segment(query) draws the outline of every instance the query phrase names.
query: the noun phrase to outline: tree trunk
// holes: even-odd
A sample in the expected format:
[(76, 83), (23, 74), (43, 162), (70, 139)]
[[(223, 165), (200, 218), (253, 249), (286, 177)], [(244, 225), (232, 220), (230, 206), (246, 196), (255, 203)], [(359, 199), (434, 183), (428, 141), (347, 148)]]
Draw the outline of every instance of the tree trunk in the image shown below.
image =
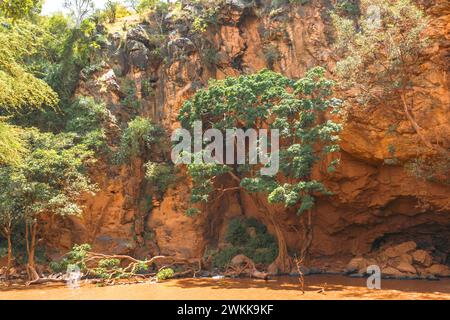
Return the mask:
[(278, 244), (278, 255), (274, 262), (268, 267), (269, 273), (276, 274), (287, 274), (291, 272), (293, 264), (291, 257), (289, 255), (286, 242), (285, 237), (279, 225), (276, 221), (274, 217), (274, 213), (269, 206), (266, 206), (263, 202), (259, 200), (257, 196), (250, 195), (256, 205), (264, 215), (267, 220), (271, 223), (275, 231)]
[(5, 278), (7, 281), (9, 278), (9, 274), (10, 270), (12, 267), (12, 263), (13, 259), (12, 250), (11, 231), (12, 230), (8, 230), (6, 233), (8, 249), (7, 260), (7, 267), (6, 271)]
[(405, 92), (401, 92), (400, 95), (402, 102), (405, 115), (422, 142), (430, 149), (438, 152), (442, 154), (448, 155), (449, 151), (439, 145), (433, 145), (424, 135), (422, 131), (423, 130), (419, 125), (414, 118), (408, 105), (406, 99)]
[(306, 223), (304, 223), (304, 234), (303, 241), (304, 239), (302, 246), (300, 250), (300, 260), (303, 261), (305, 260), (312, 242), (313, 236), (312, 221), (312, 217), (313, 213), (311, 208), (307, 214)]
[(281, 229), (277, 223), (272, 218), (272, 224), (275, 230), (276, 235), (278, 244), (278, 255), (274, 262), (270, 265), (268, 269), (270, 273), (283, 274), (287, 274), (291, 272), (293, 264), (288, 252), (286, 241), (283, 233)]
[(35, 281), (40, 278), (40, 277), (36, 270), (35, 265), (35, 254), (36, 240), (37, 224), (38, 223), (34, 222), (30, 225), (28, 223), (24, 224), (26, 225), (26, 243), (28, 259), (27, 268), (27, 272), (29, 281)]
[[(274, 218), (275, 214), (270, 206), (266, 206), (258, 197), (249, 193), (249, 197), (253, 200), (254, 204), (265, 217), (268, 222), (272, 224), (276, 234), (278, 245), (278, 256), (274, 261), (269, 267), (270, 273), (275, 274), (286, 274), (291, 272), (293, 265), (293, 261), (289, 255), (285, 237), (279, 225)], [(235, 180), (240, 183), (240, 178), (235, 175), (234, 173), (230, 172), (231, 177)]]

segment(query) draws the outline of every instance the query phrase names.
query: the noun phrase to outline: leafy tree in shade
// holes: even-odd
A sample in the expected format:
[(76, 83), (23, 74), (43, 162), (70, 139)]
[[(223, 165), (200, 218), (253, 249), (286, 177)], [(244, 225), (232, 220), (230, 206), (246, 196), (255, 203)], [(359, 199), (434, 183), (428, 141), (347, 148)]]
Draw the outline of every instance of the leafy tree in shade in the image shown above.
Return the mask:
[[(83, 193), (95, 191), (95, 186), (91, 184), (85, 169), (85, 164), (92, 156), (92, 152), (84, 145), (75, 143), (73, 134), (63, 134), (41, 133), (35, 129), (27, 129), (22, 131), (22, 137), (27, 149), (27, 153), (19, 165), (10, 167), (2, 168), (0, 173), (9, 183), (10, 187), (3, 189), (0, 194), (0, 210), (2, 210), (2, 216), (8, 215), (4, 221), (3, 227), (10, 225), (14, 214), (18, 213), (25, 223), (25, 242), (28, 259), (27, 268), (29, 279), (33, 281), (40, 278), (35, 269), (35, 253), (40, 224), (42, 216), (54, 214), (64, 216), (81, 214), (81, 208), (78, 202)], [(8, 189), (14, 186), (14, 190)]]
[(0, 173), (0, 233), (7, 241), (7, 261), (6, 278), (8, 278), (9, 271), (13, 265), (13, 251), (12, 249), (13, 245), (12, 241), (13, 233), (18, 225), (23, 219), (23, 212), (21, 208), (20, 198), (25, 186), (25, 178), (20, 170), (14, 167), (8, 166), (0, 166)]

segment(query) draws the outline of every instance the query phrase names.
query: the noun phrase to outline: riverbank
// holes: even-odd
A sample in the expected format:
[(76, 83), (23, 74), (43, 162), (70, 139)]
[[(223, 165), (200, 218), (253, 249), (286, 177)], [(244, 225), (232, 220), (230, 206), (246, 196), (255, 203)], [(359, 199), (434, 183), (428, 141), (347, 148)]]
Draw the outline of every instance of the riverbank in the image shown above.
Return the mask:
[(9, 287), (0, 286), (0, 300), (56, 300), (60, 299), (69, 300), (98, 300), (103, 299), (110, 300), (115, 299), (138, 300), (170, 300), (223, 300), (242, 299), (246, 300), (309, 299), (319, 300), (336, 299), (431, 299), (450, 300), (450, 279), (446, 278), (438, 281), (416, 280), (400, 280), (382, 279), (380, 290), (371, 290), (366, 288), (366, 278), (354, 278), (338, 275), (312, 275), (305, 277), (305, 295), (299, 290), (298, 280), (294, 277), (281, 277), (267, 281), (252, 279), (225, 279), (195, 278), (175, 279), (157, 283), (149, 283), (100, 287), (90, 284), (82, 284), (80, 288), (73, 289), (59, 284), (52, 284), (28, 287), (17, 285), (13, 285)]

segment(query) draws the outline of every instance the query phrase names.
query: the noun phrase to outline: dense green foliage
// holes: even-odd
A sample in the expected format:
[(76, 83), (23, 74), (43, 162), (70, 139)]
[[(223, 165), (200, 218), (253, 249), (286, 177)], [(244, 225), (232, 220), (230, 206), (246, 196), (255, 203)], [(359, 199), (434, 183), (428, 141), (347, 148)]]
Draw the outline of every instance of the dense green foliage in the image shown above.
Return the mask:
[(17, 164), (20, 160), (25, 150), (23, 142), (20, 138), (20, 129), (16, 127), (10, 125), (0, 119), (0, 164)]
[(14, 114), (25, 109), (41, 109), (46, 106), (54, 107), (58, 102), (57, 95), (48, 84), (35, 76), (25, 62), (43, 48), (48, 35), (44, 30), (27, 21), (20, 20), (13, 23), (5, 19), (0, 16), (0, 132), (0, 164), (9, 164), (18, 162), (24, 149), (23, 143), (20, 138), (19, 132), (19, 128), (9, 125), (1, 115), (4, 114)]
[[(427, 24), (422, 12), (409, 0), (394, 1), (382, 0), (371, 1), (367, 0), (361, 0), (362, 13), (357, 22), (334, 14), (332, 16), (336, 31), (336, 49), (345, 57), (336, 65), (336, 74), (341, 77), (341, 82), (351, 88), (355, 87), (360, 89), (359, 96), (361, 103), (365, 104), (401, 93), (411, 88), (411, 68), (415, 68), (418, 59), (427, 42), (422, 32)], [(375, 15), (378, 11), (372, 12), (371, 7), (379, 10), (379, 18)]]
[(0, 3), (0, 14), (8, 18), (17, 19), (28, 17), (39, 12), (41, 8), (42, 0), (2, 0)]
[[(338, 113), (341, 101), (331, 96), (334, 82), (326, 78), (324, 68), (317, 67), (308, 71), (302, 79), (294, 80), (268, 70), (263, 70), (258, 73), (220, 80), (211, 80), (208, 87), (197, 92), (193, 98), (184, 103), (178, 118), (184, 128), (194, 133), (195, 123), (201, 120), (204, 130), (212, 128), (221, 131), (222, 135), (213, 139), (224, 139), (223, 145), (227, 145), (226, 130), (269, 129), (279, 130), (279, 147), (272, 151), (264, 150), (261, 146), (265, 144), (270, 147), (273, 141), (260, 136), (253, 137), (257, 144), (244, 149), (246, 162), (227, 159), (224, 165), (224, 158), (214, 162), (198, 160), (205, 157), (214, 158), (211, 152), (217, 147), (216, 141), (212, 142), (202, 139), (202, 153), (189, 153), (186, 149), (181, 153), (182, 158), (191, 157), (192, 161), (186, 166), (192, 181), (191, 203), (207, 203), (214, 200), (214, 196), (220, 197), (226, 192), (247, 192), (251, 199), (266, 218), (273, 222), (278, 238), (278, 255), (273, 263), (287, 273), (291, 268), (287, 245), (275, 222), (276, 210), (274, 204), (283, 204), (285, 208), (293, 208), (299, 216), (307, 210), (310, 217), (316, 195), (327, 195), (331, 194), (319, 180), (312, 178), (312, 169), (317, 163), (328, 168), (328, 172), (333, 172), (340, 159), (332, 155), (339, 151), (338, 143), (341, 126), (332, 120), (330, 113)], [(219, 255), (218, 260), (227, 261), (237, 251), (229, 247)], [(250, 148), (258, 150), (260, 163), (250, 162), (251, 153)], [(263, 260), (274, 251), (266, 249), (265, 252), (258, 251), (259, 255), (252, 258)], [(187, 214), (192, 215), (200, 211), (198, 207), (188, 209)], [(305, 228), (307, 233), (311, 235), (311, 222)], [(306, 248), (301, 250), (304, 256), (309, 242), (305, 242)], [(233, 182), (225, 185), (223, 181)], [(261, 197), (265, 197), (267, 201), (262, 201)], [(213, 145), (211, 150), (209, 143)]]
[(265, 226), (255, 219), (246, 219), (244, 220), (237, 218), (230, 221), (225, 237), (225, 240), (228, 245), (212, 255), (212, 266), (219, 268), (225, 268), (236, 255), (243, 254), (249, 257), (257, 264), (267, 265), (274, 261), (278, 253), (277, 243), (274, 237), (267, 232), (267, 228)]
[(24, 64), (25, 60), (43, 48), (48, 35), (45, 30), (39, 29), (37, 30), (35, 25), (26, 21), (19, 21), (14, 24), (8, 24), (7, 21), (0, 18), (0, 86), (2, 89), (0, 92), (0, 108), (4, 110), (13, 110), (22, 109), (26, 107), (35, 108), (40, 108), (44, 106), (54, 106), (58, 102), (58, 98), (55, 92), (42, 80), (35, 77)]
[[(216, 177), (232, 173), (240, 178), (240, 186), (249, 192), (268, 194), (269, 203), (284, 203), (286, 207), (297, 207), (299, 215), (313, 206), (313, 194), (318, 193), (329, 194), (321, 183), (310, 178), (313, 165), (322, 159), (324, 155), (337, 152), (339, 148), (337, 144), (340, 126), (331, 120), (326, 120), (322, 116), (327, 110), (337, 111), (341, 101), (331, 97), (334, 82), (324, 77), (324, 68), (314, 68), (307, 72), (304, 78), (295, 81), (276, 73), (266, 70), (253, 74), (217, 81), (212, 79), (208, 88), (197, 92), (195, 96), (184, 104), (180, 112), (179, 119), (184, 128), (192, 130), (195, 121), (200, 120), (223, 132), (227, 129), (238, 128), (262, 128), (267, 126), (274, 129), (279, 129), (281, 142), (279, 151), (280, 173), (290, 179), (282, 179), (279, 175), (269, 176), (260, 174), (260, 165), (229, 165), (209, 163), (194, 163), (187, 166), (194, 185), (191, 198), (193, 202), (208, 201), (210, 193), (219, 188), (213, 184)], [(338, 160), (332, 160), (328, 170), (333, 170)]]
[(155, 124), (149, 119), (142, 117), (137, 117), (129, 122), (127, 127), (122, 134), (118, 155), (118, 161), (126, 161), (133, 157), (137, 157), (143, 154), (143, 153), (151, 151), (153, 147), (159, 143), (163, 142), (166, 134), (164, 128), (159, 125)]
[(9, 237), (18, 221), (25, 225), (25, 239), (28, 261), (28, 266), (34, 274), (30, 273), (32, 279), (36, 277), (34, 269), (35, 265), (36, 241), (38, 227), (42, 215), (57, 215), (61, 216), (78, 215), (82, 212), (78, 201), (84, 193), (95, 191), (95, 187), (90, 181), (85, 172), (85, 162), (92, 158), (92, 153), (83, 145), (75, 144), (75, 135), (63, 133), (56, 135), (49, 133), (43, 133), (34, 128), (30, 129), (22, 129), (20, 135), (26, 149), (22, 155), (21, 161), (17, 164), (0, 167), (1, 182), (7, 184), (0, 192), (0, 218), (1, 226)]
[(82, 145), (74, 144), (74, 135), (64, 134), (55, 135), (51, 133), (41, 133), (35, 129), (29, 129), (23, 132), (23, 139), (27, 144), (28, 152), (21, 165), (14, 168), (23, 176), (23, 185), (16, 188), (18, 198), (27, 219), (33, 221), (42, 213), (55, 213), (63, 215), (78, 214), (82, 212), (76, 201), (83, 192), (95, 191), (85, 173), (84, 164), (93, 154)]
[(423, 156), (419, 158), (412, 159), (405, 164), (405, 168), (408, 174), (412, 175), (418, 179), (448, 185), (450, 185), (450, 160), (448, 156), (441, 154), (429, 156)]
[(339, 0), (336, 7), (338, 13), (351, 17), (355, 17), (359, 15), (360, 13), (360, 9), (359, 4), (360, 0)]
[(80, 96), (65, 110), (66, 117), (65, 131), (76, 134), (77, 139), (81, 144), (94, 151), (99, 151), (106, 152), (108, 148), (106, 141), (106, 135), (104, 127), (102, 126), (108, 119), (109, 115), (106, 106), (102, 103), (98, 103), (90, 97), (86, 97)]
[(174, 170), (175, 169), (172, 165), (165, 163), (158, 163), (150, 161), (145, 164), (146, 173), (145, 174), (146, 179), (154, 186), (155, 186), (160, 193), (164, 193), (170, 185), (176, 181), (176, 176)]
[(91, 20), (84, 20), (73, 29), (71, 19), (61, 14), (46, 17), (37, 15), (40, 9), (40, 1), (11, 0), (0, 2), (0, 117), (0, 173), (5, 184), (0, 193), (0, 227), (3, 236), (14, 243), (8, 243), (9, 249), (20, 247), (26, 247), (29, 278), (35, 278), (34, 263), (38, 248), (37, 239), (42, 216), (56, 214), (62, 216), (82, 213), (79, 201), (82, 195), (96, 190), (87, 176), (86, 165), (94, 160), (94, 152), (105, 151), (105, 134), (101, 125), (108, 115), (105, 107), (88, 98), (73, 99), (73, 93), (78, 82), (80, 71), (95, 61), (93, 55), (104, 41)]

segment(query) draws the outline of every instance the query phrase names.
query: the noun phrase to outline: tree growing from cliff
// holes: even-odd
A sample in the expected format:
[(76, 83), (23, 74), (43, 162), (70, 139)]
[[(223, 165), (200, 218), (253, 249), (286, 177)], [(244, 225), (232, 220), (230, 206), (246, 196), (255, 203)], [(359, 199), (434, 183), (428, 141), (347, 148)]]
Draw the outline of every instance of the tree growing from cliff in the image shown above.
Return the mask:
[[(266, 70), (253, 74), (217, 81), (211, 81), (208, 88), (198, 91), (193, 98), (184, 103), (178, 118), (184, 128), (193, 131), (195, 121), (201, 120), (205, 129), (214, 128), (224, 132), (228, 129), (276, 129), (280, 130), (279, 165), (280, 172), (272, 176), (261, 175), (261, 165), (243, 164), (197, 163), (186, 165), (193, 184), (191, 199), (193, 203), (206, 203), (222, 197), (225, 192), (237, 192), (237, 196), (249, 195), (265, 218), (265, 222), (273, 225), (278, 241), (278, 255), (273, 264), (280, 272), (290, 272), (292, 265), (283, 233), (277, 220), (277, 214), (293, 207), (302, 218), (305, 228), (304, 242), (301, 254), (305, 255), (310, 242), (311, 232), (311, 218), (315, 195), (329, 193), (321, 182), (313, 179), (311, 173), (314, 165), (325, 160), (328, 154), (338, 152), (339, 148), (337, 144), (340, 125), (324, 117), (328, 111), (337, 111), (340, 101), (331, 97), (334, 82), (325, 78), (325, 70), (321, 68), (313, 68), (306, 73), (305, 77), (297, 81), (292, 80), (282, 75)], [(334, 159), (329, 165), (329, 170), (333, 170), (338, 161)], [(246, 159), (250, 156), (246, 148)], [(196, 209), (190, 209), (192, 214)], [(227, 183), (234, 180), (234, 184)]]
[[(413, 78), (428, 42), (423, 32), (427, 24), (427, 20), (421, 10), (409, 0), (394, 1), (388, 0), (361, 0), (361, 14), (357, 22), (341, 17), (336, 14), (332, 15), (333, 21), (336, 31), (336, 42), (335, 47), (344, 58), (336, 64), (336, 74), (347, 89), (351, 89), (356, 95), (360, 104), (364, 105), (383, 104), (396, 98), (402, 107), (402, 112), (413, 128), (424, 145), (430, 149), (437, 151), (444, 151), (439, 145), (431, 142), (416, 119), (413, 113), (413, 88), (418, 85), (413, 83)], [(395, 109), (397, 104), (393, 102), (389, 103)]]
[(133, 158), (143, 156), (147, 153), (155, 149), (156, 146), (163, 150), (162, 145), (166, 134), (164, 128), (157, 124), (153, 123), (150, 119), (139, 116), (129, 122), (127, 127), (122, 134), (117, 155), (117, 162), (125, 162), (129, 161)]

